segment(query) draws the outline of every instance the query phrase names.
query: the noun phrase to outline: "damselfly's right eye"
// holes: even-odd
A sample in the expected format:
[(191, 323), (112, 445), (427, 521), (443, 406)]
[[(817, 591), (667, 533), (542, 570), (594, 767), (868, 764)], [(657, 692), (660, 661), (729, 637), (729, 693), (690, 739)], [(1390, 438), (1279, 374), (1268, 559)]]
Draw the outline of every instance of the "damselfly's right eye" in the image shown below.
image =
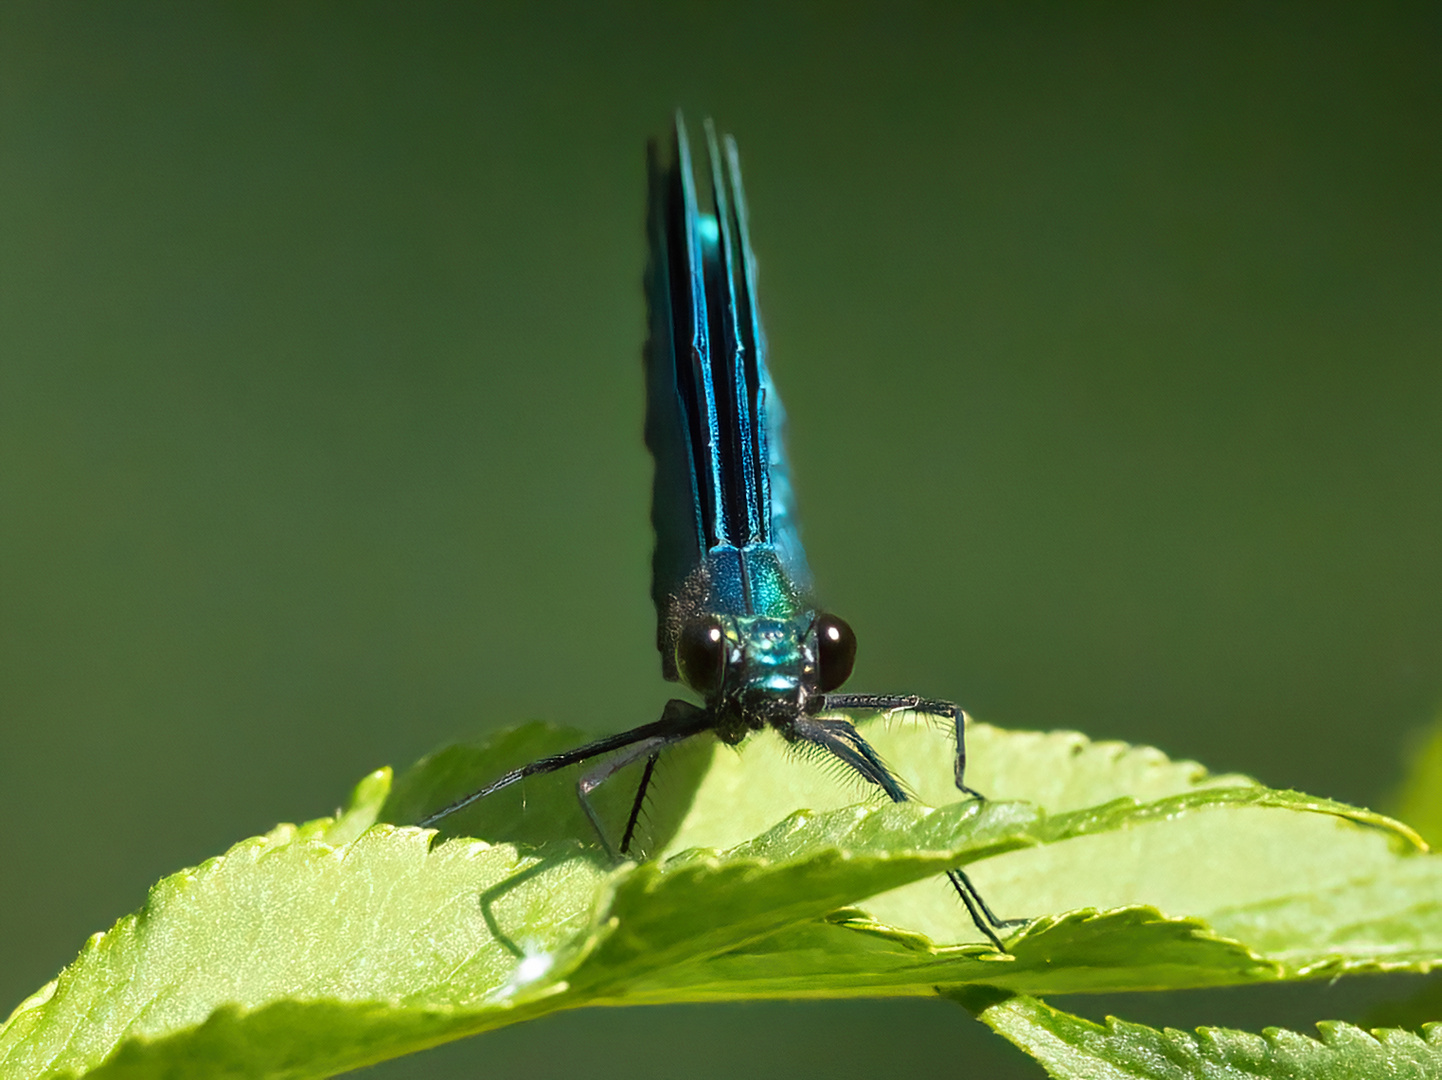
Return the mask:
[(677, 668), (684, 682), (698, 693), (708, 697), (720, 689), (724, 678), (724, 665), (727, 649), (725, 634), (721, 624), (716, 619), (705, 619), (685, 625), (680, 634), (676, 648)]

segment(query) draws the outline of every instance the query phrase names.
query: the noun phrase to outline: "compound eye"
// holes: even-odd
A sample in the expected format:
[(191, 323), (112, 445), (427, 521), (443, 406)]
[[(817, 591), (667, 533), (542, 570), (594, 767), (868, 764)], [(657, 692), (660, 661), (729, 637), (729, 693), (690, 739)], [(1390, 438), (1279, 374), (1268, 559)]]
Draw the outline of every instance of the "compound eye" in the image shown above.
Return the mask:
[(857, 646), (857, 640), (849, 624), (837, 616), (825, 614), (817, 617), (816, 624), (818, 647), (818, 689), (823, 692), (828, 692), (841, 686), (849, 677), (853, 669)]
[(723, 627), (716, 619), (707, 619), (685, 625), (680, 633), (676, 647), (676, 665), (683, 682), (702, 695), (708, 697), (720, 689), (723, 681), (727, 644)]

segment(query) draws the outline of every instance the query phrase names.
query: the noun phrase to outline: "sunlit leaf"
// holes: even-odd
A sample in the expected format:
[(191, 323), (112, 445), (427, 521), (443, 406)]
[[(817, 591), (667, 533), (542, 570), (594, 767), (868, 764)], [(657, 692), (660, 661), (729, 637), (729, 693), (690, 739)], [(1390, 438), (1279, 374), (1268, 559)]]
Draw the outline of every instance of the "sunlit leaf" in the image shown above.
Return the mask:
[(1055, 1080), (1212, 1080), (1219, 1077), (1241, 1080), (1364, 1080), (1381, 1077), (1427, 1080), (1442, 1074), (1442, 1025), (1432, 1025), (1422, 1034), (1390, 1028), (1368, 1032), (1343, 1022), (1320, 1022), (1316, 1038), (1275, 1027), (1258, 1034), (1219, 1028), (1201, 1028), (1192, 1033), (1169, 1029), (1162, 1031), (1112, 1018), (1103, 1026), (1061, 1011), (1027, 996), (1006, 997), (988, 1004), (983, 994), (958, 995), (977, 1012), (981, 1020), (1039, 1061)]
[[(387, 769), (365, 778), (340, 816), (280, 828), (154, 886), (145, 907), (91, 940), (58, 980), (23, 1003), (0, 1030), (0, 1078), (46, 1075), (321, 1077), (553, 1010), (595, 1004), (911, 994), (984, 985), (1031, 993), (1221, 985), (1374, 968), (1424, 969), (1442, 960), (1442, 872), (1408, 829), (1373, 813), (1170, 761), (1154, 750), (972, 725), (970, 780), (993, 798), (964, 800), (952, 782), (952, 733), (915, 718), (895, 717), (861, 725), (918, 799), (893, 805), (765, 732), (738, 751), (703, 737), (663, 761), (636, 840), (648, 860), (614, 863), (575, 801), (575, 771), (527, 780), (446, 820), (439, 835), (411, 824), (470, 789), (534, 757), (577, 745), (583, 737), (536, 724), (431, 756), (392, 784)], [(983, 943), (942, 873), (962, 865), (1001, 914), (1034, 916), (1001, 954)], [(636, 768), (610, 781), (597, 807), (614, 846), (634, 800)]]

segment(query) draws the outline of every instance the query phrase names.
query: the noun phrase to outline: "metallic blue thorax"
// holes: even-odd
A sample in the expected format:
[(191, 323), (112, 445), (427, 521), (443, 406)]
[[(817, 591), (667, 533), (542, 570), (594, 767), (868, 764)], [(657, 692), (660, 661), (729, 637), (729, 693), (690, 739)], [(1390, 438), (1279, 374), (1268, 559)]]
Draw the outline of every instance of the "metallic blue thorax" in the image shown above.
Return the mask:
[(806, 639), (814, 612), (807, 598), (811, 577), (799, 538), (783, 441), (785, 415), (766, 366), (766, 347), (755, 299), (755, 262), (748, 237), (747, 214), (735, 144), (727, 137), (723, 151), (708, 123), (704, 200), (698, 193), (686, 131), (678, 117), (673, 155), (667, 161), (653, 145), (649, 229), (651, 253), (647, 282), (651, 324), (647, 353), (647, 443), (656, 461), (652, 516), (656, 535), (652, 592), (658, 615), (658, 643), (667, 679), (678, 679), (674, 650), (682, 624), (705, 614), (723, 618), (740, 651), (726, 694), (739, 698), (763, 691), (784, 696), (794, 689), (808, 660)]

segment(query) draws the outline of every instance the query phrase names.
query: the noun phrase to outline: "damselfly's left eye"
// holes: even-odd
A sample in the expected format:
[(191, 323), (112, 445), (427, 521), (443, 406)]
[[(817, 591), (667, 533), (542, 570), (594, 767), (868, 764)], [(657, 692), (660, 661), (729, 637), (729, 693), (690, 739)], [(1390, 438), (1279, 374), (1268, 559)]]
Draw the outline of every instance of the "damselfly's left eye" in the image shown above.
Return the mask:
[(815, 625), (818, 643), (818, 688), (823, 692), (828, 692), (841, 686), (849, 677), (853, 669), (857, 646), (855, 634), (845, 621), (834, 615), (824, 614), (817, 618)]

